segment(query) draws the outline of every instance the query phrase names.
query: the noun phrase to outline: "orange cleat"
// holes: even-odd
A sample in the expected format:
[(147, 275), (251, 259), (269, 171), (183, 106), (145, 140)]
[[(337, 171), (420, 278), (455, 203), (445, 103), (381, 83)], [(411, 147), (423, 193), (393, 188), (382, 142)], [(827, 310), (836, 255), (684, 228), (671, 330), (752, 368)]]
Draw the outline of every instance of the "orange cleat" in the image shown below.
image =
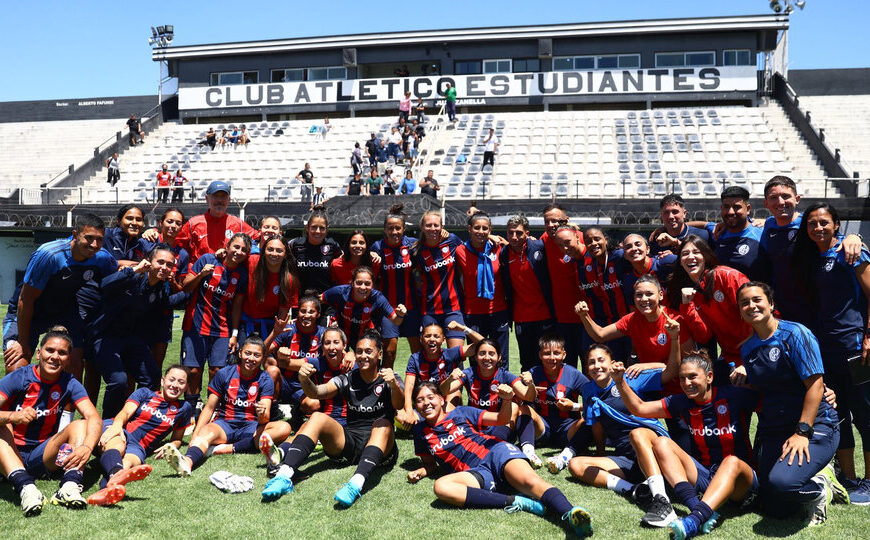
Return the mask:
[(130, 482), (144, 479), (153, 471), (152, 466), (147, 464), (143, 464), (120, 471), (111, 477), (107, 483), (107, 487), (114, 485), (125, 485)]
[(96, 492), (87, 499), (87, 503), (90, 505), (101, 506), (111, 506), (116, 504), (122, 500), (126, 494), (126, 489), (124, 485), (110, 485), (105, 488)]

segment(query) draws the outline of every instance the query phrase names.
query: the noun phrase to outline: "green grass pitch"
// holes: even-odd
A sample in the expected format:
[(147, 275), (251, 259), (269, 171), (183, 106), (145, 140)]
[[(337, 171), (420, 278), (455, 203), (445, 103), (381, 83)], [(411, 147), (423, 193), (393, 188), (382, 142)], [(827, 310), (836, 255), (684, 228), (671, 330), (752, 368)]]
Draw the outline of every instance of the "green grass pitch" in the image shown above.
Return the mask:
[[(260, 492), (265, 482), (264, 459), (258, 454), (210, 457), (190, 478), (176, 478), (167, 464), (149, 459), (155, 470), (146, 480), (129, 484), (127, 498), (114, 507), (91, 507), (81, 512), (47, 505), (39, 517), (24, 519), (17, 498), (9, 482), (0, 482), (0, 529), (5, 539), (22, 538), (262, 538), (266, 537), (384, 539), (432, 538), (499, 539), (562, 538), (567, 534), (557, 521), (522, 513), (508, 514), (500, 510), (460, 510), (438, 503), (433, 495), (431, 478), (414, 485), (406, 483), (406, 471), (419, 465), (410, 438), (401, 434), (397, 441), (401, 457), (393, 470), (373, 474), (361, 499), (349, 510), (337, 510), (331, 496), (353, 473), (354, 467), (334, 468), (321, 452), (316, 452), (297, 476), (296, 490), (275, 503), (261, 504)], [(736, 515), (734, 509), (725, 507), (723, 523), (710, 537), (744, 540), (754, 536), (813, 538), (869, 538), (870, 508), (838, 505), (830, 507), (828, 522), (821, 528), (803, 529), (800, 522), (767, 519), (757, 514)], [(543, 468), (539, 474), (565, 492), (569, 500), (590, 510), (597, 538), (667, 538), (666, 530), (642, 529), (638, 523), (643, 512), (610, 491), (583, 486), (571, 480), (566, 472), (554, 477)], [(208, 482), (208, 476), (219, 469), (253, 477), (256, 488), (248, 493), (233, 495), (220, 492)], [(85, 471), (86, 496), (96, 491), (100, 473), (98, 461), (92, 459)], [(180, 319), (176, 319), (174, 340), (167, 354), (167, 363), (179, 358)], [(58, 486), (55, 480), (38, 480), (37, 485), (48, 498)], [(401, 371), (409, 352), (404, 340), (399, 348), (397, 371)], [(512, 369), (518, 369), (516, 345), (512, 339)], [(542, 458), (554, 454), (557, 450), (538, 450)], [(857, 456), (859, 472), (864, 470), (859, 447)], [(677, 505), (678, 514), (685, 515), (686, 509)]]

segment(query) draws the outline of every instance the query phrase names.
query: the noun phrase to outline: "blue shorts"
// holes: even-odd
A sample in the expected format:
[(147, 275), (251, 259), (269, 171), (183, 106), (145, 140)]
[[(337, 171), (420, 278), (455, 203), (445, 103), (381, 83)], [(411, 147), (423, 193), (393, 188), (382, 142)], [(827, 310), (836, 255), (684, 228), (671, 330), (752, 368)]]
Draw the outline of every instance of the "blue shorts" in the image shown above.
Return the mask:
[(408, 338), (420, 336), (421, 328), (421, 315), (417, 310), (412, 310), (407, 312), (401, 325), (397, 326), (390, 322), (387, 317), (383, 317), (381, 324), (381, 334), (383, 339), (392, 339), (402, 337)]
[(47, 444), (50, 439), (47, 439), (31, 450), (25, 451), (19, 448), (19, 453), (21, 454), (22, 462), (26, 471), (31, 474), (34, 478), (38, 478), (48, 476), (49, 472), (46, 468), (43, 459)]
[(281, 387), (277, 402), (280, 403), (287, 403), (299, 406), (305, 396), (300, 383), (297, 381), (291, 380), (282, 374), (281, 377)]
[(461, 330), (448, 330), (447, 325), (452, 321), (456, 321), (459, 323), (464, 325), (464, 318), (462, 313), (454, 311), (442, 314), (426, 314), (422, 316), (421, 325), (420, 330), (431, 324), (438, 324), (444, 330), (446, 339), (465, 339), (465, 333)]
[[(75, 315), (59, 318), (51, 322), (42, 321), (34, 317), (31, 323), (31, 333), (30, 342), (31, 350), (36, 350), (40, 335), (44, 333), (53, 326), (58, 325), (62, 325), (67, 329), (69, 334), (72, 339), (74, 348), (82, 348), (85, 344), (85, 330), (83, 321)], [(3, 342), (5, 351), (5, 343), (11, 339), (18, 341), (18, 334), (17, 313), (5, 315), (3, 322)]]
[(275, 320), (274, 317), (264, 318), (252, 318), (242, 313), (241, 328), (239, 334), (239, 345), (243, 344), (246, 337), (256, 332), (260, 335), (261, 339), (266, 339), (271, 332), (275, 324)]
[(642, 471), (636, 459), (622, 455), (608, 455), (606, 457), (614, 462), (619, 468), (628, 482), (635, 483), (641, 482), (645, 479), (645, 475)]
[(516, 459), (528, 460), (524, 453), (514, 445), (506, 442), (495, 445), (491, 448), (489, 453), (480, 464), (472, 468), (467, 471), (476, 477), (481, 484), (481, 488), (490, 491), (503, 492), (507, 489), (512, 489), (511, 485), (506, 479), (504, 475), (504, 468), (509, 461)]
[(246, 440), (253, 440), (258, 424), (256, 421), (238, 421), (214, 420), (213, 423), (222, 429), (226, 437), (228, 444)]
[(537, 445), (544, 445), (555, 448), (564, 448), (570, 443), (569, 431), (575, 420), (572, 419), (571, 422), (563, 422), (555, 428), (552, 428), (546, 418), (541, 417), (545, 427), (544, 432), (535, 441)]
[(229, 340), (229, 337), (223, 337), (203, 336), (195, 332), (187, 331), (183, 333), (182, 342), (182, 365), (186, 367), (194, 367), (203, 368), (207, 361), (210, 368), (220, 368), (227, 365)]
[(174, 317), (174, 313), (170, 311), (170, 314), (156, 323), (154, 327), (153, 343), (170, 343), (172, 340), (172, 336)]
[[(695, 483), (696, 490), (699, 494), (703, 494), (708, 488), (719, 467), (719, 464), (714, 464), (709, 468), (705, 467), (692, 456), (692, 460), (697, 470), (697, 479)], [(740, 506), (747, 505), (756, 498), (759, 490), (759, 483), (757, 474), (753, 469), (753, 479), (752, 484)]]
[[(127, 442), (126, 444), (125, 455), (128, 454), (137, 456), (143, 464), (146, 458), (146, 450), (141, 445), (138, 439), (134, 438), (132, 434), (125, 429), (124, 434)], [(102, 432), (104, 432), (113, 424), (114, 420), (112, 419), (104, 419), (103, 421)]]

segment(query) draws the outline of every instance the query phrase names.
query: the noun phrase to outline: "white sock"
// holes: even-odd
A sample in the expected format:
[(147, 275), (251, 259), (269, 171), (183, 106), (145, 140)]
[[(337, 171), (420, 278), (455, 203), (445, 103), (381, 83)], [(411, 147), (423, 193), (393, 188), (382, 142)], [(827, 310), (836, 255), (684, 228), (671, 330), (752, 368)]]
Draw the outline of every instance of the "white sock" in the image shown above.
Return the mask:
[(572, 459), (576, 454), (573, 448), (569, 447), (565, 447), (561, 453), (559, 454), (559, 458), (563, 460), (566, 463)]
[(286, 465), (287, 464), (282, 464), (277, 471), (276, 476), (279, 475), (284, 476), (288, 478), (292, 478), (294, 473), (294, 469)]
[(62, 431), (63, 429), (73, 421), (74, 415), (74, 411), (63, 411), (58, 425), (58, 432)]
[(349, 481), (349, 484), (356, 488), (358, 490), (362, 489), (365, 481), (365, 477), (360, 474), (354, 474)]
[(617, 493), (623, 494), (629, 492), (633, 489), (634, 485), (619, 477), (615, 475), (608, 473), (607, 476), (607, 488)]
[(653, 496), (660, 495), (664, 497), (669, 500), (666, 494), (665, 487), (665, 483), (664, 479), (662, 475), (655, 475), (649, 477), (647, 481)]
[(535, 446), (529, 443), (524, 443), (521, 448), (522, 452), (528, 456), (535, 454)]

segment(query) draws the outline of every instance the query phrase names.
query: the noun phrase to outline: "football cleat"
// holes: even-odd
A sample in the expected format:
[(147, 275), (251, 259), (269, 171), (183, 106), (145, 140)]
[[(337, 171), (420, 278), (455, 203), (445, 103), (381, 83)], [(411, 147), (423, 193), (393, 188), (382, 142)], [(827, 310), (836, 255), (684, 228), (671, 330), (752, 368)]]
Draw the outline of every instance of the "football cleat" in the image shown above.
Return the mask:
[(21, 507), (25, 517), (31, 517), (39, 515), (43, 508), (45, 499), (43, 495), (34, 484), (28, 484), (22, 488), (20, 495), (21, 501)]
[(509, 513), (514, 513), (518, 511), (523, 511), (540, 516), (544, 515), (546, 511), (544, 506), (540, 501), (520, 495), (515, 495), (513, 504), (512, 504), (504, 508), (505, 511)]
[(139, 481), (147, 477), (153, 470), (152, 466), (147, 464), (142, 464), (128, 469), (124, 469), (115, 474), (109, 479), (106, 487), (113, 485), (125, 485), (130, 482)]
[(261, 493), (263, 502), (272, 502), (293, 491), (294, 487), (292, 479), (285, 475), (278, 475), (268, 481)]
[(64, 482), (62, 486), (53, 494), (50, 500), (52, 504), (66, 507), (72, 509), (85, 509), (87, 506), (87, 501), (82, 495), (80, 486), (73, 482)]
[(87, 498), (87, 504), (98, 506), (111, 506), (116, 504), (122, 500), (126, 494), (126, 487), (122, 484), (110, 484), (109, 486), (96, 492)]
[(579, 506), (575, 506), (568, 512), (562, 516), (563, 521), (567, 521), (576, 535), (582, 538), (593, 535), (593, 529), (591, 521), (591, 516), (587, 510)]
[(345, 508), (349, 508), (361, 495), (360, 491), (350, 483), (348, 482), (339, 489), (334, 496), (334, 500), (336, 501)]

